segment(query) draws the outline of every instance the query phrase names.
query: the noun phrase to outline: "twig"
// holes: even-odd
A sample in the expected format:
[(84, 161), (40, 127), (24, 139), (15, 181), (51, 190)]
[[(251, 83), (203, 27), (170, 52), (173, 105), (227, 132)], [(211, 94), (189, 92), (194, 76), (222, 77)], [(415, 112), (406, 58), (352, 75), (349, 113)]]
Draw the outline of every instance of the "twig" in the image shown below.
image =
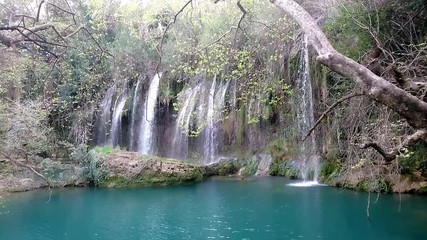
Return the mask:
[(315, 123), (313, 127), (309, 129), (309, 130), (303, 139), (304, 142), (320, 123), (327, 115), (329, 112), (333, 110), (336, 106), (345, 101), (354, 97), (365, 95), (362, 93), (354, 92), (339, 99), (326, 110), (323, 112), (319, 118)]
[[(50, 188), (52, 185), (48, 179), (48, 178), (43, 175), (37, 171), (31, 166), (21, 163), (18, 161), (12, 158), (9, 154), (5, 154), (3, 151), (2, 154), (4, 157), (12, 162), (17, 165), (28, 169), (36, 175), (42, 179), (47, 183)], [(26, 159), (28, 160), (28, 156), (27, 155), (23, 149), (16, 149), (19, 150), (24, 154)]]
[(46, 0), (42, 0), (39, 5), (38, 8), (36, 17), (33, 27), (37, 21), (38, 22), (39, 22), (41, 9), (42, 6), (45, 1)]
[[(247, 13), (247, 12), (241, 4), (240, 1), (240, 0), (236, 3), (239, 9), (242, 13), (242, 14), (238, 22), (237, 26), (231, 26), (229, 30), (224, 33), (218, 38), (209, 43), (197, 51), (198, 52), (202, 51), (208, 48), (214, 44), (219, 42), (233, 30), (235, 29), (238, 30), (238, 29), (242, 31), (245, 35), (247, 38), (247, 35), (243, 28), (242, 29), (241, 24)], [(261, 24), (263, 23), (259, 22), (257, 23), (261, 23)], [(265, 25), (264, 23), (263, 25)]]
[(237, 3), (236, 3), (238, 7), (242, 13), (241, 17), (240, 18), (238, 23), (237, 28), (241, 29), (241, 24), (247, 13), (247, 12), (241, 4), (240, 1), (241, 0), (237, 1)]
[(162, 61), (162, 50), (164, 39), (166, 35), (167, 32), (172, 24), (176, 23), (176, 21), (178, 17), (178, 15), (182, 13), (189, 4), (192, 3), (192, 0), (189, 0), (174, 16), (173, 21), (169, 23), (168, 24), (163, 32), (161, 39), (158, 45), (157, 50), (159, 54), (159, 61), (156, 66), (155, 70), (158, 75), (159, 71), (159, 67)]
[(376, 142), (372, 142), (366, 143), (361, 146), (362, 149), (371, 148), (375, 149), (384, 159), (387, 163), (389, 163), (394, 160), (397, 156), (399, 154), (406, 148), (412, 146), (417, 143), (417, 142), (426, 138), (427, 138), (427, 130), (421, 129), (423, 130), (418, 130), (414, 133), (411, 135), (405, 137), (401, 144), (394, 148), (389, 151), (387, 151), (377, 143)]

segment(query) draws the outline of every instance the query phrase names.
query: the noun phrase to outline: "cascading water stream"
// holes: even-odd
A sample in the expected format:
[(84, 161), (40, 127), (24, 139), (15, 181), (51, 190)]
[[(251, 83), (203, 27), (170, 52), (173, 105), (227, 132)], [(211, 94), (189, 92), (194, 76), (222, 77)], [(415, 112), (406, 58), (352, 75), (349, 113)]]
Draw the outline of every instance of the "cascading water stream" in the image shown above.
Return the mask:
[(113, 112), (113, 116), (111, 121), (111, 125), (110, 132), (108, 139), (108, 144), (114, 147), (118, 145), (120, 141), (121, 131), (121, 121), (123, 109), (125, 105), (127, 98), (127, 89), (125, 86), (123, 91), (117, 99), (116, 99)]
[[(192, 150), (203, 156), (203, 164), (210, 164), (214, 162), (221, 141), (220, 136), (220, 128), (217, 122), (222, 119), (225, 96), (228, 88), (229, 82), (218, 82), (215, 76), (210, 83), (205, 78), (194, 87), (189, 87), (182, 92), (178, 98), (179, 104), (181, 106), (176, 119), (173, 141), (173, 147), (168, 156), (181, 159), (186, 159), (190, 151)], [(196, 149), (189, 149), (189, 138), (197, 139)], [(195, 137), (193, 131), (197, 133)]]
[(205, 120), (206, 124), (205, 131), (205, 139), (203, 148), (204, 152), (204, 162), (205, 164), (209, 164), (213, 162), (215, 153), (214, 138), (214, 105), (216, 81), (216, 76), (215, 76), (212, 82), (209, 93), (208, 98), (208, 102), (206, 119)]
[[(309, 71), (309, 61), (307, 37), (303, 36), (302, 47), (300, 55), (300, 62), (298, 70), (297, 89), (296, 93), (299, 104), (297, 111), (298, 135), (302, 138), (314, 124), (313, 102), (312, 89)], [(313, 181), (317, 181), (319, 169), (319, 165), (316, 146), (315, 134), (313, 132), (306, 140), (301, 143), (301, 152), (299, 158), (299, 165), (301, 177), (306, 181), (311, 178)]]
[(169, 156), (173, 158), (180, 159), (187, 159), (188, 155), (188, 139), (190, 127), (192, 113), (195, 106), (197, 97), (199, 92), (201, 88), (201, 84), (199, 84), (193, 88), (189, 88), (180, 94), (179, 99), (185, 99), (182, 108), (179, 110), (175, 125), (173, 141), (172, 148)]
[(132, 102), (131, 121), (130, 125), (129, 134), (129, 150), (133, 151), (137, 151), (137, 144), (135, 144), (135, 135), (137, 134), (136, 131), (137, 113), (137, 107), (139, 103), (140, 96), (139, 92), (140, 90), (141, 80), (138, 80), (135, 88)]
[(107, 143), (108, 131), (111, 118), (111, 108), (113, 96), (116, 90), (116, 85), (114, 85), (108, 89), (100, 105), (100, 114), (97, 119), (95, 129), (95, 134), (94, 141), (95, 145), (99, 146), (103, 146)]
[(150, 83), (147, 95), (145, 102), (143, 112), (142, 110), (141, 126), (139, 134), (139, 140), (138, 152), (145, 154), (154, 154), (153, 149), (153, 142), (155, 122), (155, 113), (158, 94), (160, 79), (162, 74), (160, 73), (154, 76)]

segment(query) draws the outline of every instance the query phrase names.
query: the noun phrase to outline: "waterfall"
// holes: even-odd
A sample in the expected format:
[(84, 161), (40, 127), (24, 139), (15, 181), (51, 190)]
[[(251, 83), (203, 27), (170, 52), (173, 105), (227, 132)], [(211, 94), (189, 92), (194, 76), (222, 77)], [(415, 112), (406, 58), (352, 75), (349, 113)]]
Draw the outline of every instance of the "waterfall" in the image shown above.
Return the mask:
[[(302, 42), (302, 47), (300, 55), (300, 62), (298, 72), (296, 98), (299, 102), (297, 113), (298, 135), (302, 138), (314, 124), (313, 103), (312, 89), (309, 71), (309, 61), (307, 37), (305, 35)], [(316, 145), (315, 135), (313, 131), (310, 136), (306, 140), (302, 142), (300, 148), (301, 152), (299, 158), (299, 165), (301, 177), (305, 180), (309, 180), (310, 175), (315, 182), (318, 176), (320, 165), (319, 167)]]
[(136, 142), (135, 137), (135, 135), (137, 135), (136, 131), (137, 121), (137, 107), (139, 103), (140, 96), (139, 92), (140, 90), (141, 80), (138, 80), (134, 91), (132, 103), (131, 120), (129, 131), (129, 150), (133, 151), (137, 151), (138, 150), (135, 143)]
[(198, 94), (201, 88), (201, 84), (198, 84), (196, 87), (192, 88), (191, 87), (187, 89), (180, 94), (178, 98), (179, 99), (184, 102), (182, 108), (179, 110), (178, 115), (176, 120), (172, 147), (169, 156), (174, 158), (181, 159), (186, 159), (188, 156), (188, 137), (190, 128), (191, 118), (196, 102)]
[(128, 88), (124, 87), (122, 92), (118, 98), (116, 99), (113, 112), (113, 116), (111, 121), (111, 125), (110, 132), (108, 139), (108, 144), (114, 147), (118, 145), (119, 145), (120, 141), (121, 131), (121, 121), (123, 109), (125, 105), (127, 98), (127, 89)]
[[(214, 162), (221, 142), (220, 136), (221, 130), (218, 123), (222, 118), (223, 114), (225, 98), (229, 83), (224, 81), (219, 82), (215, 76), (210, 83), (207, 79), (200, 80), (194, 87), (190, 86), (182, 91), (178, 98), (178, 102), (180, 107), (176, 120), (172, 148), (169, 154), (170, 157), (182, 159), (186, 159), (190, 151), (193, 150), (203, 157), (203, 164), (209, 164)], [(189, 144), (189, 138), (193, 138), (197, 139), (197, 145), (195, 149), (190, 149)]]
[(228, 81), (226, 82), (222, 81), (217, 88), (216, 86), (217, 80), (215, 76), (210, 87), (207, 101), (208, 103), (206, 113), (201, 116), (207, 116), (202, 120), (206, 124), (203, 131), (204, 131), (202, 135), (204, 139), (203, 143), (203, 163), (206, 165), (216, 162), (216, 156), (218, 152), (221, 141), (220, 137), (221, 131), (219, 124), (223, 117), (223, 113), (225, 101), (225, 95), (227, 91), (229, 83)]
[(158, 94), (161, 73), (154, 76), (150, 83), (146, 99), (145, 100), (144, 108), (142, 112), (141, 125), (139, 136), (139, 141), (138, 152), (145, 154), (154, 154), (153, 149), (153, 142), (155, 122), (155, 113)]
[(208, 98), (207, 114), (206, 115), (205, 139), (203, 148), (204, 152), (204, 163), (209, 164), (213, 162), (214, 160), (215, 151), (214, 140), (215, 136), (214, 135), (214, 104), (215, 94), (216, 80), (216, 76), (215, 76), (212, 82), (209, 93)]
[(103, 146), (107, 143), (108, 131), (111, 119), (111, 108), (113, 96), (115, 92), (116, 88), (116, 85), (114, 85), (108, 89), (100, 105), (100, 113), (97, 119), (95, 126), (94, 144), (98, 146)]

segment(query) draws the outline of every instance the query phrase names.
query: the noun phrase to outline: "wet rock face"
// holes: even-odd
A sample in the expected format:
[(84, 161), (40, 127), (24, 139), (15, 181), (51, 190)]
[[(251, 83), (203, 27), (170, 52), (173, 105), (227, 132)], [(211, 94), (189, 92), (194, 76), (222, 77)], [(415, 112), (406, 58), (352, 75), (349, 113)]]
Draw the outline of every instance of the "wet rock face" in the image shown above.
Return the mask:
[(242, 165), (238, 163), (237, 159), (233, 158), (223, 158), (225, 159), (220, 159), (218, 162), (214, 163), (204, 166), (204, 175), (207, 176), (226, 176), (230, 175), (237, 174), (241, 166), (239, 165)]

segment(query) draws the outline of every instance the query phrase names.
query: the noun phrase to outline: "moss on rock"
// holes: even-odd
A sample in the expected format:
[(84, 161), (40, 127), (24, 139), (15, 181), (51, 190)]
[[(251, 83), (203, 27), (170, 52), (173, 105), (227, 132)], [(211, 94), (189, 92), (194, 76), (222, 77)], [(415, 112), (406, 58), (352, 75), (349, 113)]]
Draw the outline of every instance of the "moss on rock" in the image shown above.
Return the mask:
[(216, 163), (205, 166), (204, 167), (204, 176), (208, 177), (209, 176), (215, 176), (213, 175), (220, 176), (227, 176), (232, 175), (237, 173), (240, 167), (238, 166), (240, 165), (236, 159), (225, 159)]
[(136, 187), (159, 186), (176, 185), (187, 184), (200, 181), (203, 179), (204, 170), (202, 166), (182, 161), (151, 156), (143, 156), (133, 152), (118, 151), (110, 153), (109, 155), (100, 155), (101, 163), (99, 171), (106, 172), (98, 181), (98, 186), (105, 187)]
[(342, 167), (340, 163), (335, 161), (324, 161), (321, 168), (320, 175), (320, 181), (326, 184), (333, 185), (334, 185), (335, 180), (339, 175), (342, 169)]
[(298, 170), (292, 165), (290, 161), (281, 159), (275, 159), (272, 164), (271, 164), (269, 173), (273, 176), (283, 176), (290, 179), (294, 179), (298, 178)]
[(195, 171), (183, 173), (179, 173), (173, 172), (174, 173), (160, 172), (146, 171), (134, 177), (135, 178), (128, 179), (122, 176), (117, 175), (113, 176), (108, 176), (102, 180), (99, 181), (99, 187), (139, 187), (162, 186), (181, 185), (185, 184), (189, 184), (201, 181), (203, 178), (202, 172), (200, 169), (196, 169)]

